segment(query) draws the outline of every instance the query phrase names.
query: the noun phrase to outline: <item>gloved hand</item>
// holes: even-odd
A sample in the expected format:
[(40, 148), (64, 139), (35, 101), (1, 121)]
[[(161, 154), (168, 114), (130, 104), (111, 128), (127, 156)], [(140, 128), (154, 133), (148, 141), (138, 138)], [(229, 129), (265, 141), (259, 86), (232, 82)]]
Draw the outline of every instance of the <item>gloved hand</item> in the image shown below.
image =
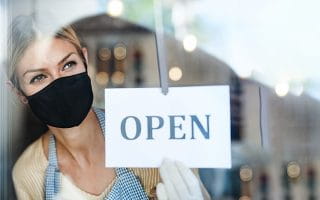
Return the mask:
[(178, 161), (172, 161), (165, 159), (160, 167), (160, 174), (162, 182), (157, 184), (156, 190), (157, 196), (159, 200), (203, 200), (202, 192), (201, 191), (200, 184), (197, 178), (189, 168), (188, 168), (182, 163)]

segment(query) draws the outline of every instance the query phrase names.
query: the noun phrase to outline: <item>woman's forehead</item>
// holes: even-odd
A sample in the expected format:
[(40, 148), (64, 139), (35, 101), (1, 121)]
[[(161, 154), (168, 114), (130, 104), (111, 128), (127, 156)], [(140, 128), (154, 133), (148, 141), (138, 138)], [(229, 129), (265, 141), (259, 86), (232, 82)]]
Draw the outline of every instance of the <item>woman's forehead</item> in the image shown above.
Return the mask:
[(75, 47), (69, 42), (61, 39), (55, 38), (43, 38), (45, 39), (38, 40), (32, 43), (25, 51), (18, 64), (18, 66), (17, 73), (22, 72), (34, 68), (42, 68), (45, 66), (57, 65), (61, 59), (71, 52), (77, 53), (77, 51)]

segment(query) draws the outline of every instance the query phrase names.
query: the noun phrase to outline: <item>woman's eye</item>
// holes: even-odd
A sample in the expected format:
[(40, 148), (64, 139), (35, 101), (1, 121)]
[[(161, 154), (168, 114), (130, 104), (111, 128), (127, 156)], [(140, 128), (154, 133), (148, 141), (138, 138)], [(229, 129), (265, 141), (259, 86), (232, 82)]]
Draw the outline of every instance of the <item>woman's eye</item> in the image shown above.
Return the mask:
[(76, 65), (76, 62), (75, 61), (71, 61), (67, 63), (63, 66), (63, 70), (65, 70), (71, 68), (75, 65)]
[(46, 78), (46, 76), (42, 74), (38, 74), (40, 75), (37, 75), (30, 80), (30, 84), (35, 83), (41, 81)]

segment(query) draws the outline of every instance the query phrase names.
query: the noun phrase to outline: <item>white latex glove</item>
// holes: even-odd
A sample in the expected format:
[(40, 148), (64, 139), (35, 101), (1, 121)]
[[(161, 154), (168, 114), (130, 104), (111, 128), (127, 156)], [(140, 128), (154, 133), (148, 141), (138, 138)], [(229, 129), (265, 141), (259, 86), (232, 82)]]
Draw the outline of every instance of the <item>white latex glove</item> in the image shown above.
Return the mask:
[(200, 184), (197, 178), (189, 168), (188, 168), (182, 163), (178, 161), (172, 161), (165, 159), (160, 167), (160, 175), (163, 183), (158, 183), (156, 189), (157, 196), (159, 200), (203, 200)]

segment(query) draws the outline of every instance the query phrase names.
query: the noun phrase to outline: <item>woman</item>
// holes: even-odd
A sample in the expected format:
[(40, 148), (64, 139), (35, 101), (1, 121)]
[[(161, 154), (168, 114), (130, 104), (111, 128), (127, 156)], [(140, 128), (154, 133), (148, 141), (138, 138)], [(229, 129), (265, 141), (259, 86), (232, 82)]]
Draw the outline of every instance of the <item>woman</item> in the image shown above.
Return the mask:
[(165, 161), (159, 169), (149, 169), (105, 168), (104, 135), (104, 110), (92, 108), (93, 96), (90, 79), (87, 72), (87, 50), (81, 47), (79, 40), (71, 27), (63, 28), (52, 35), (37, 29), (32, 17), (21, 16), (13, 21), (10, 44), (8, 75), (10, 79), (9, 83), (23, 104), (28, 104), (35, 115), (48, 126), (48, 131), (26, 149), (15, 164), (13, 171), (13, 180), (18, 199), (147, 199), (157, 198), (162, 199), (203, 199), (199, 182), (190, 170), (180, 163)]

